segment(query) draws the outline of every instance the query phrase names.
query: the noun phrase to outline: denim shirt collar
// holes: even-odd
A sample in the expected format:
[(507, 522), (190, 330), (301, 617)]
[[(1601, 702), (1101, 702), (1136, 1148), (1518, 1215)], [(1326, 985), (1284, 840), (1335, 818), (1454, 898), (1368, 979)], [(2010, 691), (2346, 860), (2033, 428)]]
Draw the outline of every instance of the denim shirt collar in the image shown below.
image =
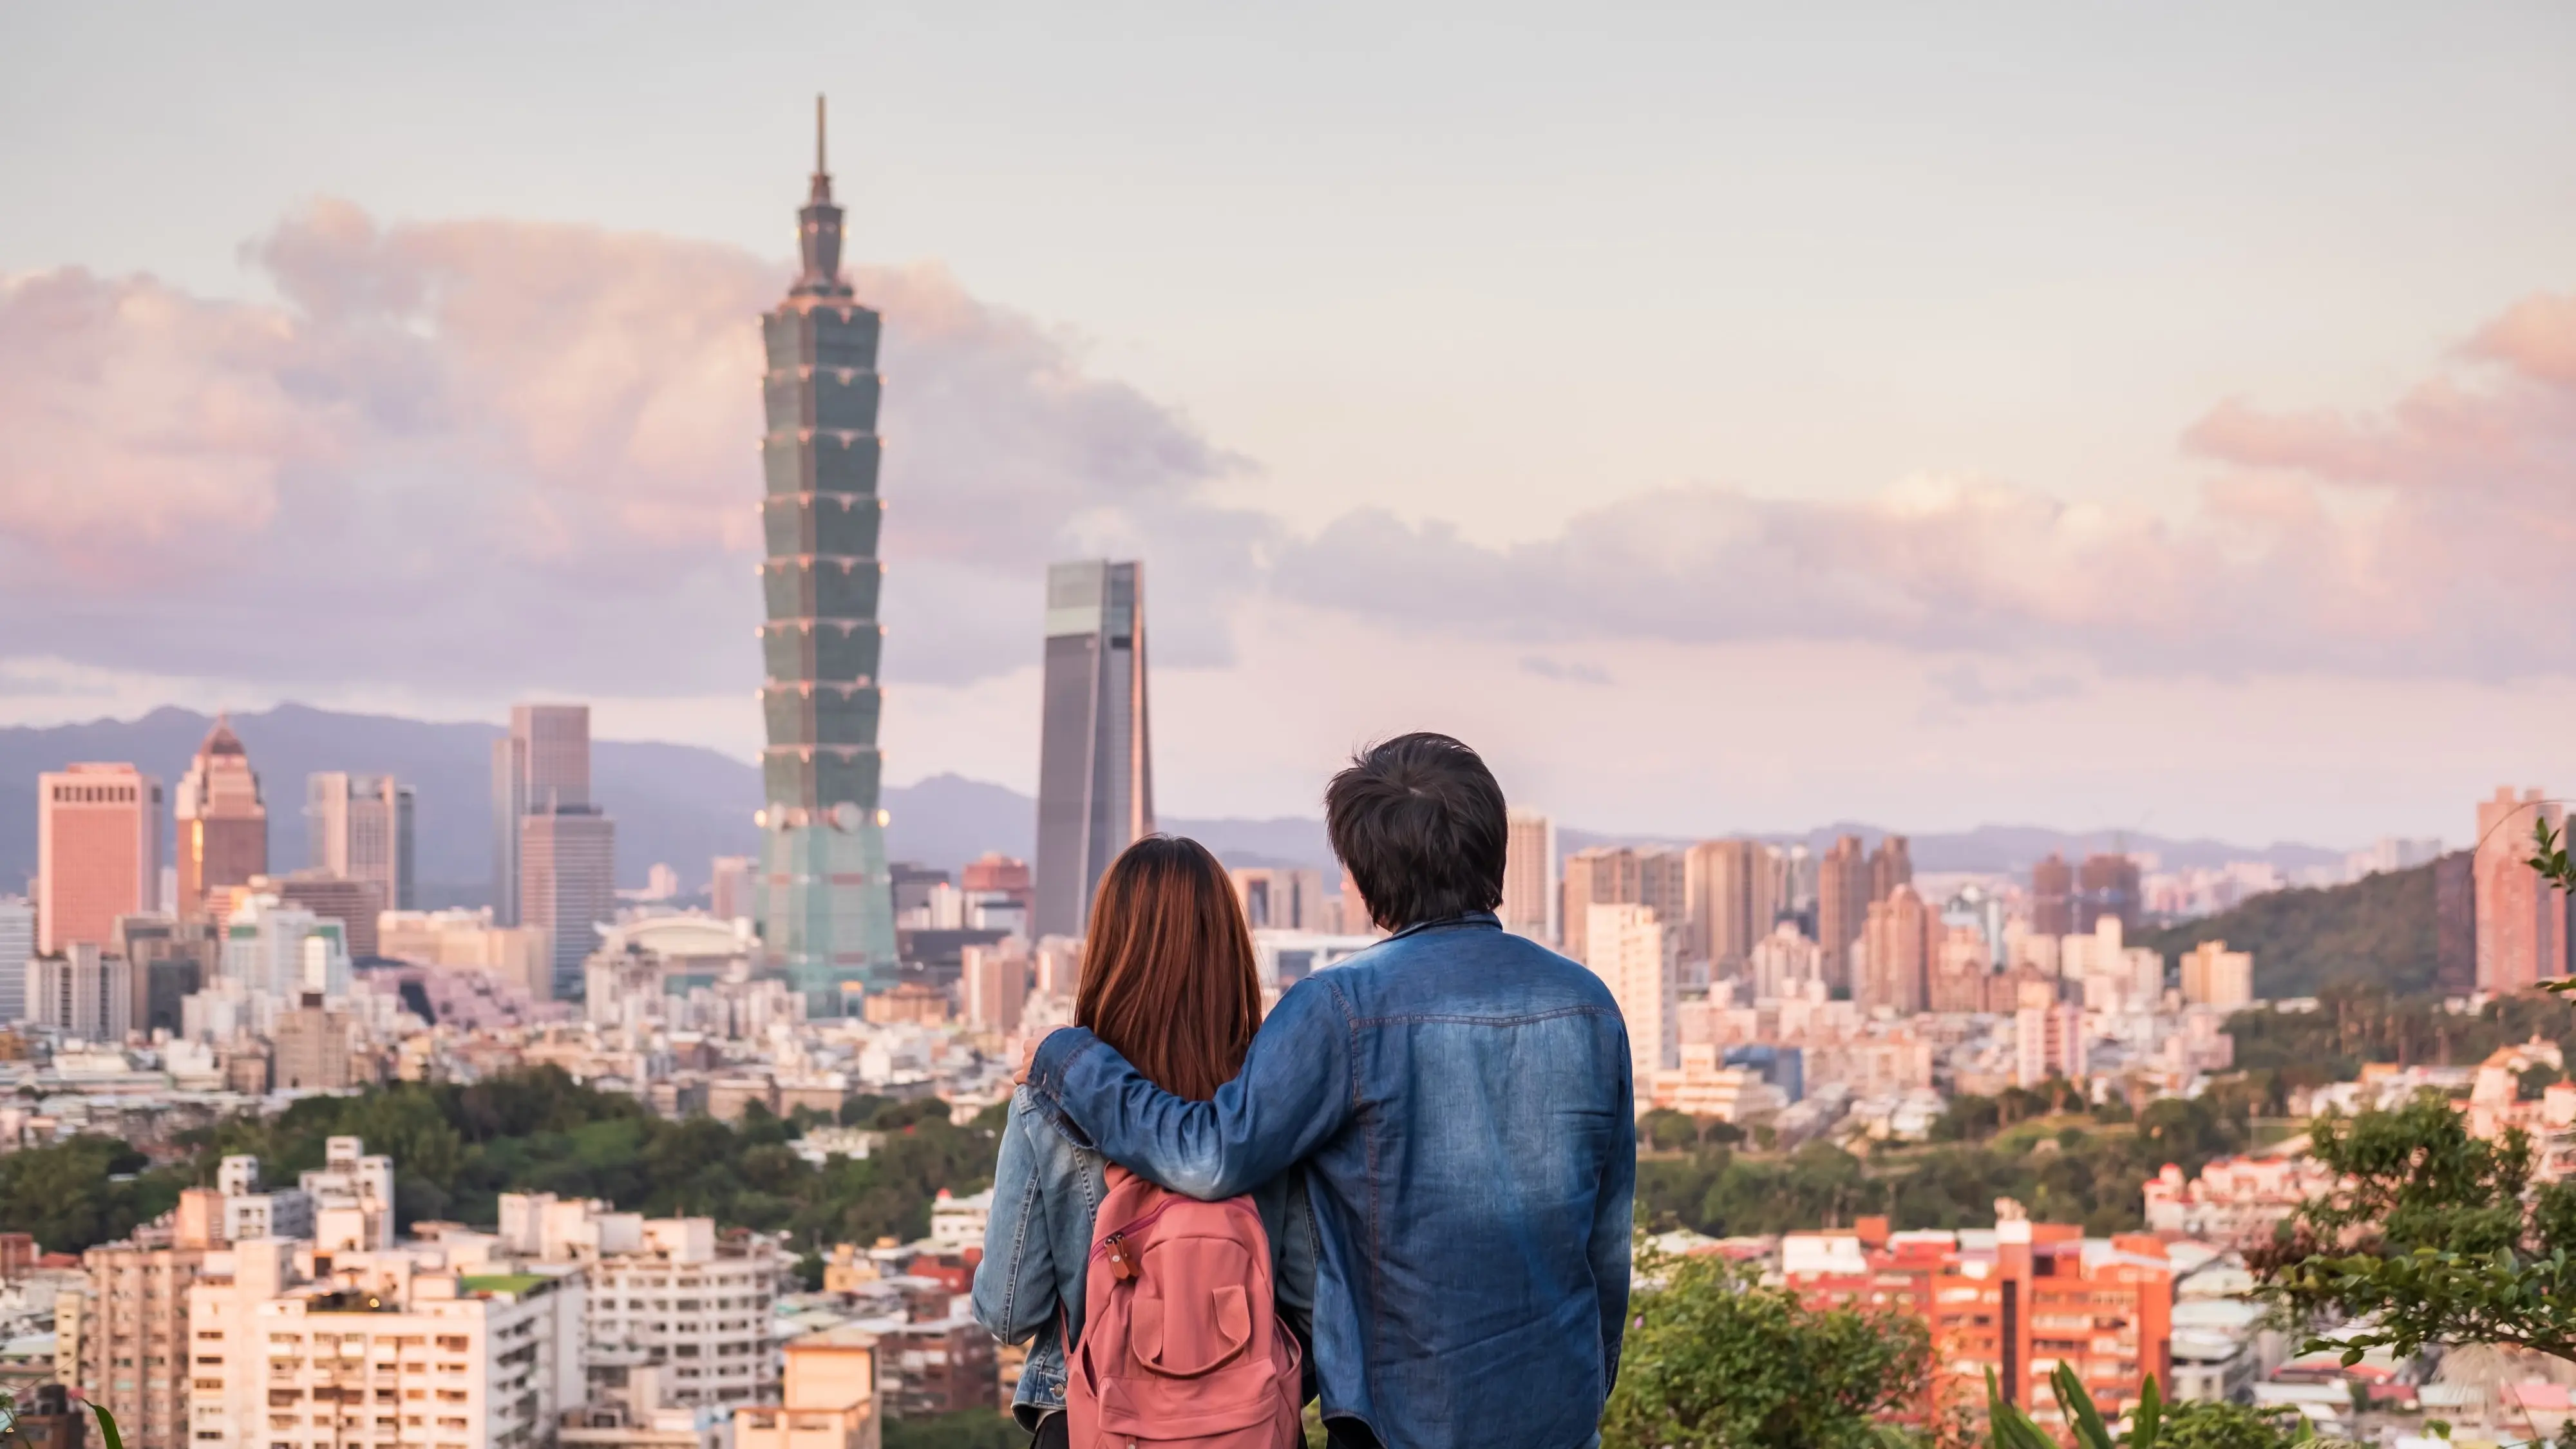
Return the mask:
[(1453, 917), (1415, 923), (1390, 934), (1387, 940), (1400, 940), (1417, 934), (1434, 930), (1462, 928), (1485, 928), (1500, 929), (1499, 917), (1493, 911), (1476, 911)]

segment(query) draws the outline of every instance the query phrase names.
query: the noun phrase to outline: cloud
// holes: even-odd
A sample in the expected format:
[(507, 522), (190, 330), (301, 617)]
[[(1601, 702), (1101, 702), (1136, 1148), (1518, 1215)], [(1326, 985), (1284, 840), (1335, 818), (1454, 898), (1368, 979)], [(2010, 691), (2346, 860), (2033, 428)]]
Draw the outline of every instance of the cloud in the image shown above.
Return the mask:
[[(1605, 502), (1547, 538), (1485, 547), (1446, 524), (1364, 509), (1300, 538), (1266, 515), (1210, 500), (1251, 469), (1170, 408), (1088, 368), (1078, 339), (975, 297), (936, 265), (857, 270), (860, 296), (885, 311), (888, 678), (965, 687), (1033, 664), (1045, 562), (1110, 553), (1147, 560), (1161, 664), (1225, 663), (1237, 618), (1258, 594), (1407, 632), (1494, 641), (1537, 676), (1595, 684), (1594, 645), (1838, 642), (1987, 658), (1933, 681), (1956, 704), (2029, 702), (2075, 674), (2515, 678), (2576, 675), (2576, 523), (2576, 298), (2533, 296), (2473, 331), (2433, 376), (2379, 409), (2349, 414), (2223, 401), (2181, 434), (2208, 478), (2178, 509), (2075, 499), (1973, 474), (1918, 475), (1859, 501), (1812, 502), (1715, 487), (1671, 487)], [(74, 268), (0, 280), (0, 605), (40, 625), (0, 652), (152, 677), (248, 680), (270, 690), (578, 691), (620, 698), (699, 697), (753, 686), (760, 313), (783, 292), (783, 269), (731, 246), (504, 219), (386, 226), (347, 202), (320, 202), (244, 250), (276, 301), (213, 301), (144, 277), (101, 277)]]
[[(348, 203), (324, 201), (287, 220), (244, 254), (274, 284), (275, 304), (198, 299), (147, 277), (102, 278), (75, 268), (0, 281), (0, 602), (46, 625), (27, 645), (84, 664), (296, 684), (515, 687), (677, 694), (752, 685), (760, 414), (757, 315), (784, 293), (782, 269), (734, 248), (583, 227), (496, 220), (385, 226)], [(1226, 600), (1241, 594), (1269, 522), (1201, 502), (1201, 490), (1247, 465), (1209, 444), (1188, 421), (1125, 385), (1089, 374), (1075, 343), (1019, 314), (981, 302), (935, 265), (856, 270), (860, 297), (885, 312), (888, 677), (956, 683), (1004, 673), (1034, 658), (1045, 562), (1100, 551), (1132, 555), (1219, 606), (1158, 620), (1158, 648), (1176, 663), (1224, 657)]]
[(2035, 703), (2084, 697), (2086, 690), (2081, 681), (2061, 673), (2041, 672), (2018, 678), (1991, 679), (1984, 670), (1971, 663), (1962, 663), (1927, 674), (1926, 681), (1948, 703), (1965, 708)]
[(2576, 301), (2536, 297), (2477, 332), (2443, 371), (2377, 414), (2271, 412), (2241, 400), (2224, 403), (2185, 430), (2184, 447), (2220, 468), (2181, 514), (2065, 499), (1977, 476), (1918, 476), (1856, 503), (1786, 500), (1715, 487), (1676, 487), (1616, 500), (1575, 518), (1557, 536), (1497, 548), (1473, 544), (1444, 522), (1407, 523), (1384, 511), (1357, 512), (1278, 548), (1277, 588), (1304, 601), (1475, 637), (1544, 644), (1621, 639), (1706, 643), (1770, 640), (1846, 641), (2005, 654), (2066, 651), (2105, 670), (2226, 677), (2252, 673), (2509, 678), (2576, 673), (2576, 523)]
[(1541, 655), (1523, 655), (1519, 661), (1519, 667), (1523, 672), (1548, 680), (1595, 685), (1609, 685), (1615, 682), (1607, 671), (1595, 665), (1577, 661), (1560, 661)]

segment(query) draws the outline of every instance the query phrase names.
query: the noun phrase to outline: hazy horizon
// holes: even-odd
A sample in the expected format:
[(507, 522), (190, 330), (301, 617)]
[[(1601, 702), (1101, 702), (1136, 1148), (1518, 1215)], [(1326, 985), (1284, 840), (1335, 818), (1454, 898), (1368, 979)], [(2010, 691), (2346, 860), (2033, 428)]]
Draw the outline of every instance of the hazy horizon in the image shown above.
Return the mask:
[(2089, 820), (2229, 840), (2463, 839), (2493, 787), (2566, 784), (2576, 683), (2567, 500), (2576, 460), (2576, 12), (2546, 5), (2280, 7), (2232, 15), (2078, 13), (2021, 4), (1806, 14), (1629, 7), (1581, 16), (1499, 5), (1233, 15), (1147, 2), (1102, 11), (767, 8), (644, 18), (466, 4), (421, 17), (308, 6), (30, 13), (1, 22), (0, 439), (0, 603), (27, 622), (0, 651), (0, 724), (278, 702), (493, 721), (513, 697), (587, 698), (605, 735), (755, 750), (756, 312), (777, 300), (823, 90), (860, 299), (886, 312), (886, 776), (1035, 785), (1040, 576), (1049, 559), (1107, 552), (1146, 560), (1159, 790), (1214, 816), (1294, 815), (1356, 741), (1421, 726), (1466, 736), (1560, 818), (1627, 834), (1690, 834), (1696, 822)]

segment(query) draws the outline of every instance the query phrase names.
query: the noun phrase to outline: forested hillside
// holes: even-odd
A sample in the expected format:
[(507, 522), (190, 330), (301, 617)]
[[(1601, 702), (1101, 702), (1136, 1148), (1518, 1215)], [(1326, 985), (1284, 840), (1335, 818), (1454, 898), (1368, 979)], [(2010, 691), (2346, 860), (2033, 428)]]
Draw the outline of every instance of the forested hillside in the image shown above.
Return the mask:
[(2217, 939), (2254, 954), (2255, 994), (2267, 999), (2313, 995), (2329, 984), (2371, 985), (2401, 997), (2432, 991), (2435, 968), (2434, 869), (2428, 865), (2375, 875), (2342, 887), (2289, 889), (2255, 897), (2228, 911), (2159, 931), (2142, 932), (2137, 943), (2163, 951), (2169, 963), (2204, 940)]

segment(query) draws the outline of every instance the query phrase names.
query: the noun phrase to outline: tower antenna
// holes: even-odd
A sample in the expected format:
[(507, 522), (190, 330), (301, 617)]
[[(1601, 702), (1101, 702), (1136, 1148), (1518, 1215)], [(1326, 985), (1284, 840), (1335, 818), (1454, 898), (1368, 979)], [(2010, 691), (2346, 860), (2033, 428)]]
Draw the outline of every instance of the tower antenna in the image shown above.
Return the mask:
[(816, 100), (816, 120), (817, 174), (824, 174), (828, 172), (826, 156), (826, 103), (824, 95), (818, 93)]

